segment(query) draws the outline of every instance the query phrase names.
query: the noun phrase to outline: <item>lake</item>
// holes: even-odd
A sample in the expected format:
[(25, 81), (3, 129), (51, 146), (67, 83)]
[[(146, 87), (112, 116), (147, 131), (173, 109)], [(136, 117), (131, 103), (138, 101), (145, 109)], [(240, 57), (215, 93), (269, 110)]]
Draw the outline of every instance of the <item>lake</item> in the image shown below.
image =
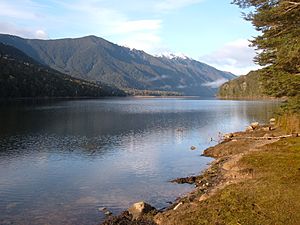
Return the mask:
[[(49, 224), (53, 225), (68, 224), (77, 225), (81, 224), (92, 225), (98, 224), (106, 217), (97, 209), (104, 206), (115, 213), (119, 213), (135, 202), (143, 200), (158, 208), (167, 207), (168, 203), (192, 190), (193, 186), (169, 183), (171, 179), (197, 174), (206, 168), (211, 159), (201, 156), (204, 149), (215, 144), (218, 139), (218, 132), (224, 133), (243, 129), (252, 121), (267, 122), (272, 116), (274, 110), (278, 104), (270, 101), (243, 101), (203, 100), (195, 98), (107, 98), (105, 99), (79, 100), (23, 101), (5, 102), (0, 103), (0, 224), (26, 224), (30, 225), (41, 224)], [(197, 146), (196, 151), (191, 151), (191, 146)]]

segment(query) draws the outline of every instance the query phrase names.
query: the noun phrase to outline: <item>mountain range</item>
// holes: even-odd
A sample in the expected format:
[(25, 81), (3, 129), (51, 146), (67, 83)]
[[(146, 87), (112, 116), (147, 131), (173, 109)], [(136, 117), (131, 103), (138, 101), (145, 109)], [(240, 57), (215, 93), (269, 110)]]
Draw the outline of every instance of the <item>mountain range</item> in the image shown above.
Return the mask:
[(94, 36), (90, 36), (79, 38), (71, 38), (51, 40), (25, 39), (20, 37), (4, 34), (0, 34), (0, 42), (17, 48), (41, 64), (46, 65), (59, 72), (73, 76), (77, 78), (95, 82), (100, 82), (125, 90), (151, 90), (177, 92), (187, 95), (206, 96), (214, 96), (217, 91), (217, 87), (213, 84), (236, 78), (231, 73), (218, 70), (210, 66), (187, 57), (171, 56), (153, 56), (142, 51), (119, 46), (101, 38)]

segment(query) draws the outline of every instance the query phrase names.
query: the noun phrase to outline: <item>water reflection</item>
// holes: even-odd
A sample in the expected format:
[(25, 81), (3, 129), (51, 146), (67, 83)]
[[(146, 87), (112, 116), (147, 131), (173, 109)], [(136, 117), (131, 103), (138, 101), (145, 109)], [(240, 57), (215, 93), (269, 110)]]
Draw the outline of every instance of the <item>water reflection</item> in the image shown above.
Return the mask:
[(226, 132), (244, 128), (251, 120), (262, 122), (270, 118), (277, 104), (269, 102), (231, 101), (187, 99), (114, 99), (38, 102), (18, 102), (0, 105), (0, 224), (97, 224), (104, 217), (96, 210), (103, 205), (118, 213), (132, 203), (143, 199), (158, 207), (165, 207), (167, 202), (192, 189), (187, 185), (176, 185), (166, 182), (172, 178), (194, 174), (205, 168), (210, 159), (200, 156), (201, 151), (190, 151), (190, 146), (194, 145), (202, 150), (211, 145), (210, 138), (216, 138), (219, 131)]

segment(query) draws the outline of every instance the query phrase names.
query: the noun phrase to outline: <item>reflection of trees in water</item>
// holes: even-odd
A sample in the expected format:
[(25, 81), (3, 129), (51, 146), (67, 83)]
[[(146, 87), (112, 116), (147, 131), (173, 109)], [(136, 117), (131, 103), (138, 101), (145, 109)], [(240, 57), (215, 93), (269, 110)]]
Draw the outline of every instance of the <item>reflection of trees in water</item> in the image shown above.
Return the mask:
[(241, 104), (241, 109), (244, 117), (248, 119), (250, 121), (257, 121), (263, 123), (264, 123), (268, 122), (271, 117), (274, 117), (274, 115), (280, 104), (279, 102), (275, 101), (266, 101), (264, 102), (257, 102), (259, 103), (253, 102), (243, 102), (243, 104)]

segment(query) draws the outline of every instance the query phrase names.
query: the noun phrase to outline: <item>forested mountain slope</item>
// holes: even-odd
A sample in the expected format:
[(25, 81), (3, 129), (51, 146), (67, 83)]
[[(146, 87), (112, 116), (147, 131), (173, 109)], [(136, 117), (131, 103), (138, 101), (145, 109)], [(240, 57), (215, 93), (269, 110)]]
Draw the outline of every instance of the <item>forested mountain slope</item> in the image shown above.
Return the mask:
[(251, 71), (249, 74), (242, 76), (227, 82), (222, 85), (219, 89), (218, 93), (218, 97), (223, 98), (245, 98), (252, 99), (263, 98), (267, 98), (267, 96), (264, 92), (262, 81), (260, 79), (259, 73), (256, 71)]
[(232, 73), (220, 71), (208, 65), (186, 57), (167, 57), (163, 56), (159, 57), (155, 57), (142, 51), (122, 47), (95, 36), (90, 36), (72, 39), (44, 40), (24, 39), (16, 36), (0, 34), (0, 42), (11, 45), (21, 50), (39, 62), (59, 71), (79, 78), (94, 81), (99, 81), (125, 89), (173, 91), (180, 92), (186, 95), (211, 96), (215, 95), (217, 88), (210, 85), (212, 82), (229, 80), (235, 77)]
[(0, 98), (17, 97), (89, 97), (112, 96), (118, 95), (122, 96), (126, 94), (124, 92), (114, 88), (109, 87), (106, 85), (94, 83), (71, 77), (71, 76), (63, 74), (37, 62), (33, 59), (14, 47), (0, 43)]

